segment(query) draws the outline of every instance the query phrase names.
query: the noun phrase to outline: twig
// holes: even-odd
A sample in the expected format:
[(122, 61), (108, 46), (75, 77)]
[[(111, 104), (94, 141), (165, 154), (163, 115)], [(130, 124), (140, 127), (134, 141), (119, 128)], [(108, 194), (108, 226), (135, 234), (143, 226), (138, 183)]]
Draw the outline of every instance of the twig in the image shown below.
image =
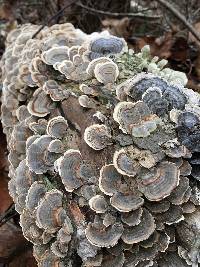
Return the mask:
[(188, 29), (195, 38), (199, 41), (200, 41), (200, 35), (194, 28), (185, 18), (175, 7), (165, 0), (154, 0), (156, 1), (162, 5), (174, 14)]
[(13, 202), (8, 208), (3, 214), (3, 215), (0, 216), (0, 227), (3, 225), (17, 214), (16, 210), (15, 212), (15, 206)]
[(141, 12), (133, 13), (121, 13), (111, 12), (100, 10), (93, 8), (87, 6), (82, 4), (81, 2), (78, 2), (74, 4), (93, 13), (98, 14), (110, 16), (117, 17), (132, 17), (143, 18), (143, 19), (145, 18), (154, 20), (159, 19), (162, 17), (160, 16), (151, 16), (149, 15), (141, 14)]
[(55, 20), (56, 19), (58, 18), (56, 17), (60, 17), (62, 13), (63, 13), (65, 9), (69, 7), (76, 2), (76, 0), (72, 0), (71, 2), (66, 5), (61, 9), (53, 16), (45, 23), (36, 31), (32, 37), (32, 39), (36, 37), (44, 27), (49, 25), (50, 23), (51, 22)]

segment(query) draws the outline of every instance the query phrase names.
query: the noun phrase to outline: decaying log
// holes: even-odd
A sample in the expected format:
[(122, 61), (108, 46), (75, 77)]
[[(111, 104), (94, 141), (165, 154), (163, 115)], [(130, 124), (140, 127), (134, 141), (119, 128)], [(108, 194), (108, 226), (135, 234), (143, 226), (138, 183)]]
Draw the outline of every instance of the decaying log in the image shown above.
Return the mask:
[(199, 158), (200, 118), (199, 95), (186, 87), (187, 79), (185, 74), (165, 67), (166, 61), (151, 57), (149, 47), (145, 46), (140, 53), (134, 53), (123, 39), (112, 36), (107, 32), (95, 33), (88, 35), (67, 23), (43, 28), (36, 36), (39, 26), (27, 24), (11, 32), (7, 39), (7, 47), (1, 62), (3, 83), (2, 106), (2, 120), (4, 131), (7, 137), (9, 156), (9, 192), (15, 204), (15, 208), (20, 215), (20, 223), (24, 235), (33, 245), (34, 254), (39, 267), (52, 266), (91, 266), (117, 266), (121, 267), (144, 266), (188, 266), (197, 267), (200, 262), (199, 252), (200, 188)]

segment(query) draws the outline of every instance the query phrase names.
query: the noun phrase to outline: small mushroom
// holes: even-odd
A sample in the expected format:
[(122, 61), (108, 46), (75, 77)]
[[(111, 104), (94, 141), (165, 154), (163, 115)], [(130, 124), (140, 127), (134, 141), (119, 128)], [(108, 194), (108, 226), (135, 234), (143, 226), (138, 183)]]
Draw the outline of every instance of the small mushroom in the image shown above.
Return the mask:
[(97, 195), (93, 197), (89, 200), (89, 205), (91, 209), (95, 211), (97, 213), (105, 213), (107, 211), (108, 205), (104, 197), (105, 196)]
[(81, 84), (79, 87), (82, 92), (86, 95), (88, 95), (97, 96), (98, 94), (98, 90), (95, 89), (95, 87), (90, 86), (86, 84)]
[(68, 58), (68, 47), (66, 46), (55, 46), (44, 52), (43, 52), (41, 56), (43, 61), (47, 64), (49, 65), (53, 65), (58, 62), (62, 62), (63, 60), (67, 60)]
[(117, 65), (113, 62), (108, 62), (104, 63), (100, 63), (96, 64), (95, 68), (94, 69), (94, 74), (96, 79), (100, 82), (106, 85), (109, 84), (113, 84), (116, 80), (119, 75), (119, 70)]
[(55, 167), (57, 170), (61, 178), (66, 190), (69, 192), (71, 192), (75, 189), (79, 188), (82, 184), (83, 186), (84, 179), (85, 178), (81, 177), (80, 172), (81, 166), (83, 163), (80, 151), (71, 149), (70, 149), (65, 152), (63, 156), (58, 159), (55, 163)]
[(127, 213), (123, 213), (121, 214), (121, 218), (122, 222), (129, 226), (133, 226), (137, 225), (141, 222), (141, 218), (143, 211), (143, 210), (141, 207), (137, 209)]
[(109, 37), (99, 37), (91, 41), (89, 49), (91, 52), (89, 53), (89, 57), (91, 60), (102, 56), (106, 56), (118, 54), (122, 51), (125, 46), (125, 41), (121, 38), (116, 37), (112, 36), (107, 36)]
[(47, 120), (43, 119), (39, 119), (37, 122), (33, 122), (29, 123), (29, 127), (35, 134), (39, 134), (40, 135), (45, 134), (47, 126)]
[[(127, 152), (125, 149), (120, 149), (119, 151), (115, 151), (113, 158), (113, 162), (114, 166), (119, 173), (123, 175), (128, 175), (126, 176), (134, 177), (140, 169), (140, 165), (139, 164), (134, 158), (133, 156), (131, 159), (131, 157)], [(139, 151), (138, 149), (137, 151)]]
[(135, 210), (142, 206), (144, 202), (144, 199), (135, 195), (131, 193), (116, 193), (111, 197), (110, 201), (111, 205), (117, 209), (118, 211), (123, 212), (129, 212), (133, 210)]
[(27, 164), (31, 171), (35, 172), (36, 174), (40, 174), (44, 173), (48, 170), (52, 170), (53, 168), (54, 161), (58, 158), (57, 157), (56, 153), (52, 153), (48, 151), (48, 147), (51, 141), (52, 141), (52, 137), (51, 137), (47, 135), (42, 135), (44, 136), (39, 137), (31, 144), (27, 150), (27, 159), (26, 157)]
[(41, 88), (38, 88), (34, 93), (32, 98), (29, 102), (27, 106), (28, 110), (30, 114), (35, 116), (38, 117), (44, 117), (52, 111), (55, 107), (54, 103), (51, 100), (44, 92)]
[(58, 102), (56, 101), (61, 101), (68, 98), (70, 96), (70, 92), (67, 90), (66, 90), (60, 86), (58, 84), (55, 80), (49, 80), (45, 82), (43, 86), (43, 89), (46, 94), (50, 95), (50, 97), (52, 100)]
[(135, 137), (145, 137), (149, 136), (152, 132), (156, 130), (158, 124), (162, 123), (161, 122), (157, 115), (151, 113), (148, 107), (144, 102), (140, 101), (139, 101), (135, 103), (129, 102), (119, 102), (116, 106), (113, 113), (113, 117), (115, 121), (119, 123), (120, 127), (120, 128), (124, 133), (128, 133), (133, 135)]
[(62, 140), (56, 139), (54, 140), (53, 140), (49, 143), (48, 150), (49, 152), (58, 153), (62, 153), (64, 149), (63, 144), (61, 141)]
[(84, 140), (88, 145), (89, 146), (95, 150), (101, 150), (108, 146), (112, 144), (112, 137), (110, 133), (109, 129), (106, 125), (100, 124), (93, 124), (85, 129), (84, 136)]
[(141, 216), (141, 221), (138, 225), (130, 227), (125, 229), (121, 237), (124, 242), (128, 244), (134, 244), (142, 241), (148, 239), (150, 235), (154, 232), (156, 225), (155, 225), (153, 216), (145, 209), (143, 209), (142, 218)]
[(47, 125), (47, 134), (48, 134), (53, 137), (62, 139), (66, 133), (67, 127), (68, 129), (68, 124), (67, 120), (63, 117), (62, 116), (58, 116), (56, 117), (55, 117), (50, 120), (49, 121)]
[(119, 188), (122, 182), (122, 176), (118, 173), (113, 164), (109, 164), (102, 167), (100, 171), (99, 186), (100, 190), (105, 194), (111, 196), (118, 191)]
[(179, 182), (179, 178), (180, 172), (174, 163), (168, 162), (161, 162), (159, 166), (152, 169), (148, 171), (144, 171), (143, 173), (140, 173), (139, 178), (141, 182), (139, 190), (141, 190), (145, 196), (145, 197), (151, 201), (159, 201), (164, 198), (171, 194), (171, 193), (175, 187), (176, 188)]
[(48, 233), (53, 233), (57, 231), (60, 226), (64, 223), (66, 216), (66, 211), (63, 209), (62, 204), (63, 194), (58, 190), (54, 189), (46, 193), (44, 197), (40, 202), (36, 210), (36, 224), (37, 224), (39, 228), (43, 229)]
[(39, 228), (36, 224), (35, 219), (28, 210), (23, 210), (23, 212), (20, 216), (20, 226), (22, 227), (22, 231), (24, 236), (26, 239), (34, 244), (41, 244), (42, 240), (42, 236), (43, 230)]
[(86, 72), (89, 74), (87, 75), (94, 76), (94, 71), (97, 64), (110, 63), (112, 62), (112, 60), (108, 58), (104, 57), (100, 57), (100, 58), (95, 59), (90, 62), (86, 70)]
[(81, 106), (85, 108), (94, 108), (96, 104), (94, 100), (86, 95), (81, 95), (81, 97), (80, 95), (78, 99), (80, 106)]
[(27, 194), (26, 199), (26, 208), (32, 212), (36, 208), (40, 201), (44, 196), (47, 190), (43, 182), (41, 181), (35, 181), (30, 187)]
[[(175, 205), (180, 205), (184, 203), (185, 202), (187, 202), (190, 197), (190, 194), (188, 195), (186, 199), (185, 198), (185, 197), (187, 193), (189, 188), (190, 188), (189, 183), (189, 179), (187, 177), (181, 176), (183, 177), (180, 177), (179, 185), (173, 190), (168, 199), (169, 199), (170, 202)], [(191, 194), (191, 191), (190, 192)]]
[(113, 224), (112, 226), (106, 227), (104, 225), (100, 225), (93, 223), (89, 223), (85, 231), (87, 239), (93, 245), (99, 247), (111, 247), (117, 244), (118, 240), (119, 240), (123, 232), (123, 228), (122, 224), (118, 223)]

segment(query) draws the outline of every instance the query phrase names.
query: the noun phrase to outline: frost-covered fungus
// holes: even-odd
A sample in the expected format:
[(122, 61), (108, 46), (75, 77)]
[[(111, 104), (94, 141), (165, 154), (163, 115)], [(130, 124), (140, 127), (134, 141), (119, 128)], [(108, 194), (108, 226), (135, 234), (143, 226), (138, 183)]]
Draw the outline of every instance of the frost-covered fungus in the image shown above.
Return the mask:
[(122, 238), (123, 241), (128, 244), (134, 244), (140, 242), (149, 238), (150, 236), (154, 231), (156, 227), (153, 216), (151, 214), (147, 209), (143, 209), (142, 218), (141, 216), (141, 221), (138, 225), (126, 228), (125, 228), (121, 238)]
[(200, 119), (198, 115), (199, 114), (196, 114), (190, 111), (183, 111), (178, 114), (177, 121), (178, 127), (184, 127), (189, 129), (199, 125), (200, 123)]
[(186, 156), (188, 152), (187, 148), (183, 145), (181, 145), (179, 141), (178, 141), (176, 137), (175, 139), (171, 140), (168, 141), (163, 144), (162, 145), (164, 151), (166, 155), (172, 158), (177, 158), (184, 157)]
[(120, 187), (122, 184), (122, 177), (117, 171), (113, 164), (109, 164), (102, 167), (100, 171), (99, 185), (99, 189), (105, 194), (111, 196), (118, 191)]
[(19, 70), (18, 78), (20, 82), (25, 84), (31, 87), (34, 87), (36, 85), (32, 78), (31, 73), (27, 65), (24, 65), (20, 67)]
[(85, 95), (89, 95), (96, 96), (98, 95), (98, 92), (95, 87), (90, 86), (85, 84), (81, 84), (79, 87), (81, 92), (83, 92)]
[(121, 212), (129, 212), (133, 210), (135, 210), (142, 206), (144, 202), (144, 199), (140, 197), (133, 193), (124, 193), (116, 192), (110, 199), (110, 204), (116, 209)]
[(116, 245), (121, 236), (123, 232), (123, 227), (121, 223), (116, 223), (111, 226), (107, 227), (106, 228), (103, 224), (95, 223), (89, 223), (85, 231), (88, 241), (93, 245), (99, 247), (111, 247), (115, 245)]
[(199, 217), (200, 213), (199, 208), (197, 210), (190, 214), (185, 215), (185, 221), (180, 223), (178, 227), (176, 227), (176, 229), (182, 245), (178, 247), (178, 252), (179, 256), (183, 258), (187, 263), (190, 266), (199, 266), (200, 261), (199, 248), (199, 234), (200, 236)]
[(122, 213), (121, 215), (121, 219), (123, 223), (129, 226), (133, 226), (137, 225), (141, 222), (142, 212), (143, 214), (143, 210), (141, 207), (137, 209), (127, 213)]
[(115, 152), (114, 155), (113, 159), (113, 163), (116, 169), (119, 173), (125, 175), (132, 176), (134, 177), (139, 169), (139, 164), (135, 160), (128, 156), (124, 148), (120, 150)]
[(27, 194), (28, 190), (34, 181), (36, 181), (40, 178), (37, 175), (31, 172), (26, 164), (26, 160), (25, 159), (20, 162), (18, 167), (16, 168), (15, 183), (16, 187), (16, 191), (18, 195), (23, 194)]
[(185, 112), (180, 113), (177, 118), (177, 130), (179, 139), (183, 145), (184, 145), (192, 152), (199, 152), (200, 150), (199, 140), (200, 136), (199, 128), (200, 122), (200, 118), (199, 114), (196, 114), (192, 112), (188, 111), (183, 111)]
[(47, 191), (47, 190), (44, 183), (41, 181), (35, 181), (30, 187), (27, 194), (26, 199), (26, 207), (29, 211), (33, 212), (33, 211), (37, 206), (40, 201), (44, 196)]
[(46, 51), (41, 54), (42, 59), (46, 64), (50, 65), (54, 65), (55, 63), (62, 62), (64, 60), (68, 60), (68, 47), (66, 46), (55, 46)]
[(36, 122), (34, 121), (29, 123), (29, 127), (35, 134), (36, 136), (37, 134), (41, 135), (45, 134), (47, 126), (47, 122), (48, 123), (46, 119), (38, 119), (38, 121)]
[(113, 267), (122, 267), (125, 261), (125, 257), (123, 252), (122, 252), (117, 256), (111, 254), (107, 255), (106, 254), (103, 258), (102, 265), (99, 266), (106, 267), (110, 267), (108, 266)]
[(58, 139), (54, 139), (56, 140), (52, 140), (50, 143), (48, 147), (48, 151), (50, 152), (57, 153), (62, 153), (64, 151), (64, 147), (62, 141)]
[(169, 211), (170, 206), (170, 202), (167, 200), (165, 199), (157, 202), (147, 201), (145, 202), (145, 206), (152, 214), (156, 214), (166, 212), (168, 209)]
[(97, 195), (93, 197), (89, 200), (89, 205), (91, 209), (97, 213), (105, 213), (107, 211), (108, 207), (108, 205), (106, 199), (103, 197), (105, 196)]
[(96, 102), (91, 98), (86, 95), (81, 95), (81, 97), (80, 95), (78, 99), (80, 106), (81, 106), (85, 108), (95, 108), (96, 104)]
[(44, 257), (40, 258), (42, 259), (38, 261), (38, 267), (64, 267), (66, 266), (64, 262), (60, 258), (56, 256), (50, 251), (46, 252), (48, 253), (45, 253)]
[(183, 92), (183, 88), (173, 84), (173, 85), (168, 83), (168, 82), (161, 78), (157, 76), (147, 73), (140, 73), (133, 77), (131, 81), (127, 84), (126, 93), (135, 101), (137, 101), (142, 99), (142, 95), (150, 88), (155, 87), (160, 89), (162, 93), (162, 97), (168, 104), (168, 110), (170, 110), (174, 108), (178, 109), (183, 110), (187, 102), (187, 98), (184, 94)]
[(84, 136), (84, 140), (88, 145), (89, 146), (95, 150), (101, 150), (108, 146), (112, 144), (112, 137), (109, 129), (106, 125), (100, 124), (93, 124), (85, 129)]
[(38, 117), (44, 117), (50, 113), (54, 108), (55, 110), (55, 102), (54, 104), (51, 100), (45, 93), (41, 88), (38, 88), (34, 93), (32, 98), (30, 100), (27, 106), (28, 110), (30, 114), (35, 116)]
[(29, 211), (25, 209), (21, 215), (20, 216), (20, 226), (22, 227), (22, 231), (24, 236), (26, 239), (34, 244), (38, 244), (42, 243), (42, 238), (43, 230), (39, 228), (36, 224), (35, 219)]
[(121, 53), (124, 48), (126, 47), (126, 43), (124, 40), (124, 39), (112, 36), (105, 36), (105, 38), (102, 34), (102, 37), (100, 36), (90, 41), (89, 48), (88, 50), (90, 51), (88, 55), (89, 59), (92, 60), (97, 58), (106, 56), (115, 55)]
[(32, 80), (36, 83), (38, 87), (44, 86), (43, 85), (46, 80), (48, 80), (48, 73), (49, 73), (48, 69), (48, 65), (45, 64), (42, 60), (40, 56), (35, 56), (31, 61), (30, 66), (29, 64), (29, 68), (31, 75)]
[(94, 69), (94, 74), (96, 79), (100, 82), (106, 85), (109, 84), (113, 84), (116, 80), (119, 74), (118, 66), (113, 62), (108, 62), (106, 63), (100, 63), (96, 64), (95, 68)]
[(27, 106), (23, 105), (19, 107), (16, 111), (16, 115), (17, 119), (21, 122), (21, 121), (25, 120), (30, 117), (30, 114), (27, 109)]
[(41, 174), (46, 172), (49, 170), (53, 170), (54, 162), (58, 157), (56, 153), (53, 153), (48, 151), (48, 147), (51, 141), (52, 141), (52, 137), (51, 137), (47, 135), (42, 135), (44, 136), (39, 137), (31, 144), (27, 150), (27, 155), (26, 160), (27, 164), (31, 171), (35, 172), (37, 174)]
[(48, 121), (47, 130), (47, 135), (48, 133), (51, 137), (58, 138), (63, 138), (66, 133), (67, 127), (68, 129), (68, 124), (66, 119), (65, 118), (61, 116), (56, 116), (58, 117), (54, 117)]
[(9, 140), (8, 141), (9, 148), (20, 154), (24, 154), (25, 152), (26, 144), (26, 140), (30, 135), (31, 137), (32, 133), (31, 131), (26, 124), (25, 121), (23, 121), (14, 125), (12, 133)]
[(58, 172), (65, 187), (66, 191), (71, 192), (76, 189), (80, 187), (84, 182), (84, 177), (81, 176), (81, 165), (83, 165), (83, 162), (80, 151), (71, 149), (70, 149), (65, 152), (63, 156), (58, 159), (55, 163), (55, 168)]
[(89, 62), (84, 60), (84, 59), (81, 55), (77, 54), (75, 55), (74, 55), (72, 60), (65, 60), (60, 63), (58, 63), (54, 64), (54, 68), (64, 74), (67, 79), (75, 81), (80, 81), (78, 82), (84, 81), (89, 79), (90, 77), (86, 71), (86, 70), (88, 66)]
[(176, 205), (180, 205), (188, 201), (190, 197), (191, 193), (191, 189), (189, 185), (189, 179), (187, 177), (181, 176), (180, 178), (179, 185), (173, 190), (171, 194), (168, 198), (168, 199), (172, 204)]
[(62, 227), (57, 233), (56, 241), (54, 241), (51, 245), (51, 251), (58, 257), (62, 258), (66, 256), (68, 252), (68, 245), (71, 240), (71, 235), (73, 232), (73, 226), (72, 226), (70, 218), (67, 215), (64, 223)]
[(153, 154), (151, 151), (147, 150), (139, 150), (138, 148), (131, 145), (121, 149), (118, 151), (116, 150), (113, 157), (113, 163), (118, 172), (124, 175), (131, 176), (135, 177), (134, 176), (140, 171), (141, 167), (150, 168), (151, 168), (156, 165), (156, 164), (159, 160), (163, 158), (163, 154)]
[(60, 86), (58, 84), (55, 80), (49, 80), (45, 82), (43, 86), (43, 90), (44, 90), (46, 94), (48, 94), (53, 101), (61, 101), (68, 98), (70, 96), (70, 92), (69, 91), (64, 89)]
[(100, 58), (95, 59), (91, 61), (90, 62), (86, 70), (87, 74), (91, 76), (91, 77), (94, 76), (94, 72), (95, 68), (97, 65), (97, 64), (112, 63), (112, 60), (108, 58), (104, 57), (100, 57)]
[(151, 114), (151, 112), (148, 107), (144, 102), (140, 101), (139, 101), (135, 103), (129, 102), (120, 102), (116, 105), (113, 113), (113, 117), (115, 121), (119, 123), (120, 127), (120, 128), (124, 133), (128, 133), (133, 135), (135, 137), (145, 137), (149, 136), (152, 132), (156, 130), (157, 126), (157, 125), (161, 123), (160, 119), (155, 114)]
[(174, 163), (168, 162), (161, 162), (159, 165), (149, 170), (145, 169), (143, 169), (143, 171), (139, 173), (138, 177), (139, 183), (139, 189), (145, 196), (145, 197), (151, 201), (159, 201), (168, 196), (172, 192), (174, 188), (176, 188), (179, 182), (179, 178), (180, 172), (176, 165)]
[(55, 189), (48, 192), (44, 195), (44, 197), (39, 203), (36, 210), (36, 223), (39, 228), (43, 229), (48, 233), (55, 233), (64, 222), (66, 217), (66, 212), (62, 206), (63, 204), (63, 194), (58, 190)]
[(160, 88), (158, 87), (149, 87), (146, 92), (142, 95), (142, 100), (147, 104), (151, 111), (159, 116), (161, 116), (165, 115), (168, 111), (168, 103), (166, 99), (162, 97), (162, 92)]

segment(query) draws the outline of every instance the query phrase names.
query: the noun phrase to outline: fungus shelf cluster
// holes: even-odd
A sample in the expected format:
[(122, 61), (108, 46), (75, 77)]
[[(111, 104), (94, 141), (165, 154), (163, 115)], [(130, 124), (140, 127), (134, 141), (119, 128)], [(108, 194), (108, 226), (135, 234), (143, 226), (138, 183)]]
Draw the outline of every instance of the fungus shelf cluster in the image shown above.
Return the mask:
[(24, 235), (33, 245), (34, 255), (40, 267), (69, 267), (73, 266), (94, 267), (133, 267), (174, 267), (199, 266), (200, 260), (200, 156), (200, 95), (185, 87), (187, 79), (184, 73), (177, 72), (165, 67), (167, 62), (151, 56), (147, 45), (137, 54), (130, 50), (123, 39), (112, 36), (107, 32), (86, 34), (67, 23), (44, 28), (35, 38), (31, 38), (40, 26), (27, 24), (15, 29), (8, 35), (6, 50), (1, 61), (3, 85), (2, 98), (2, 121), (8, 144), (10, 168), (9, 190), (20, 216), (20, 223)]

